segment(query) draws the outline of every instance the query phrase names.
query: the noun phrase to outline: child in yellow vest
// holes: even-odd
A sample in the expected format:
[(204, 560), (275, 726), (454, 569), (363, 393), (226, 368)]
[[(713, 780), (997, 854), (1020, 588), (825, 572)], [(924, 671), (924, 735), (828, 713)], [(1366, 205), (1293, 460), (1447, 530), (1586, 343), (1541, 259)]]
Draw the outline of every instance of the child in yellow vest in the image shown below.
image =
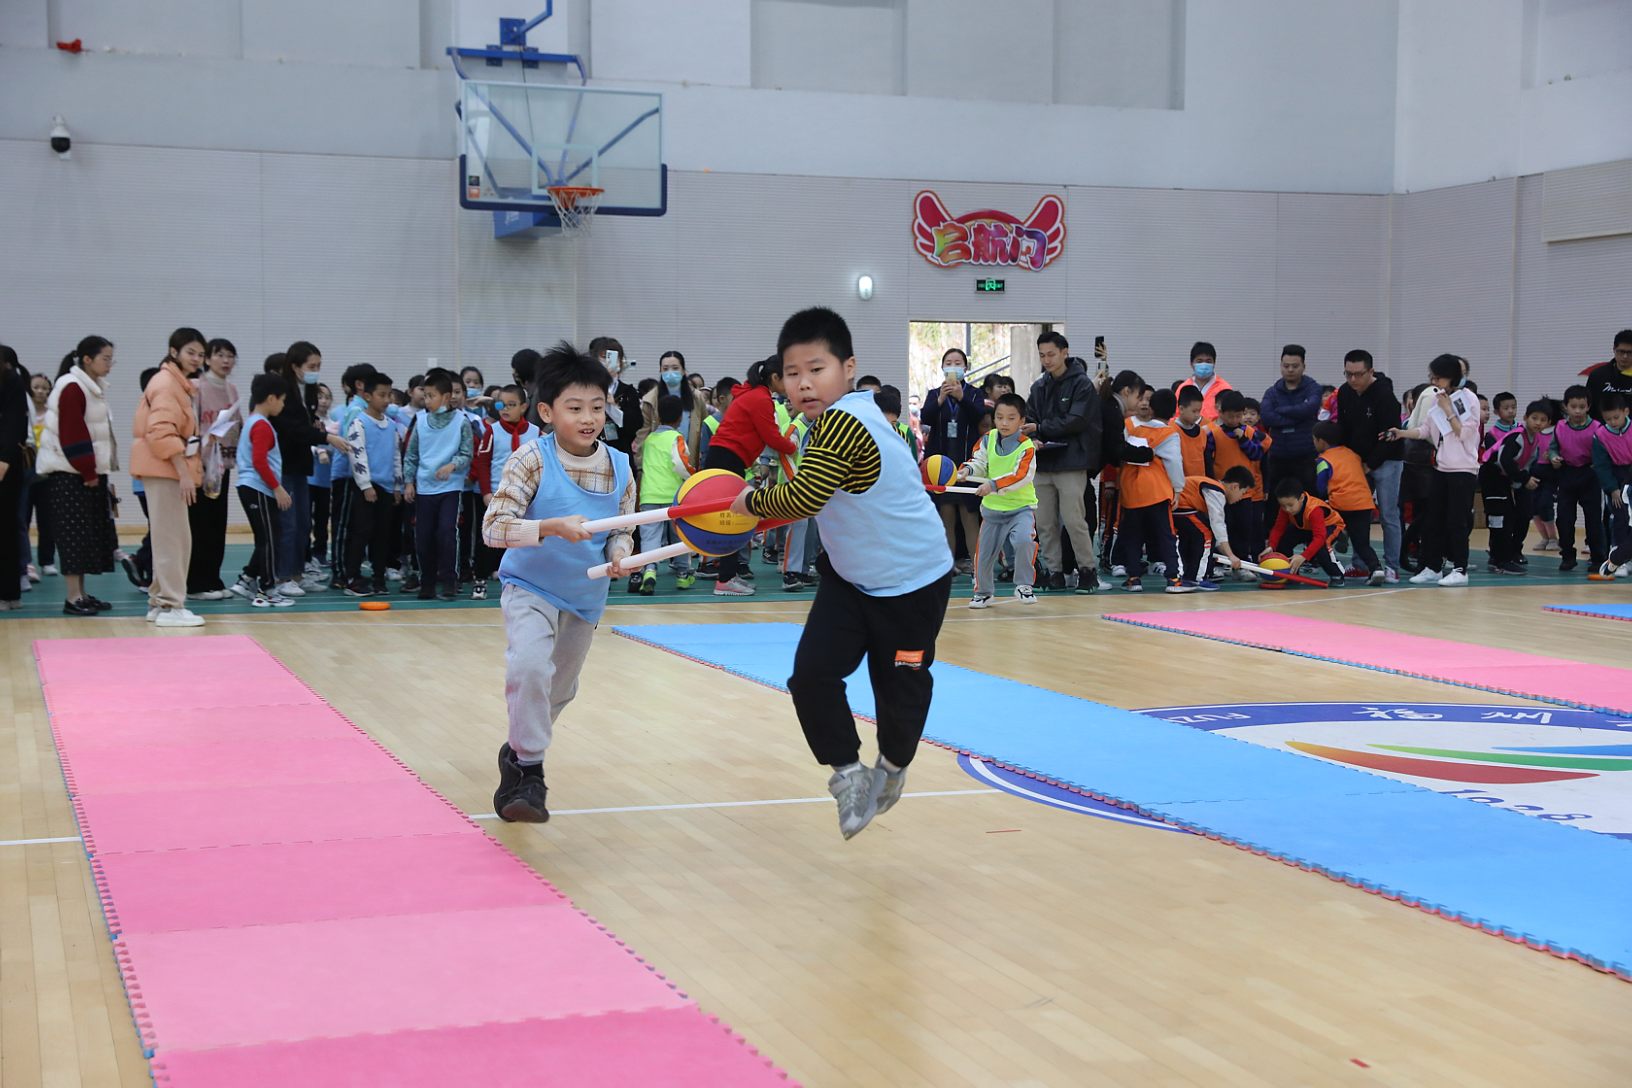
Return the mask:
[[(641, 511), (672, 506), (681, 486), (692, 474), (683, 434), (678, 429), (684, 408), (678, 397), (663, 394), (657, 402), (659, 427), (648, 434), (642, 447), (642, 473), (639, 494)], [(640, 526), (640, 551), (647, 551), (678, 541), (671, 521)], [(677, 589), (688, 590), (695, 584), (691, 552), (670, 559), (671, 568), (677, 576)], [(636, 591), (642, 595), (653, 595), (656, 589), (657, 564), (646, 564)]]
[(1025, 421), (1026, 401), (1014, 393), (1005, 393), (998, 399), (993, 412), (994, 427), (975, 446), (971, 460), (960, 471), (960, 478), (980, 478), (981, 522), (976, 558), (975, 589), (969, 608), (989, 608), (993, 599), (993, 566), (1006, 543), (1012, 543), (1015, 560), (1015, 599), (1024, 604), (1035, 603), (1035, 513), (1038, 502), (1034, 485), (1036, 444), (1019, 432)]

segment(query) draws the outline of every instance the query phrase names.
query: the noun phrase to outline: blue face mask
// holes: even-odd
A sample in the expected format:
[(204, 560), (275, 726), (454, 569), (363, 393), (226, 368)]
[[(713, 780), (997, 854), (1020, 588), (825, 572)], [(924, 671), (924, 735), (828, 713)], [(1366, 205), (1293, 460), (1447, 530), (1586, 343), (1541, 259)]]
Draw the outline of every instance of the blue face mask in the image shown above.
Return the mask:
[(400, 410), (400, 406), (395, 404), (390, 404), (385, 409), (384, 414), (391, 419), (396, 419)]
[(302, 380), (304, 384), (311, 385), (315, 385), (320, 383), (320, 373), (316, 371), (306, 370), (302, 372)]
[(671, 390), (678, 389), (684, 380), (684, 373), (680, 371), (664, 371), (661, 376), (664, 383)]
[(1214, 364), (1210, 363), (1194, 363), (1193, 368), (1194, 376), (1197, 381), (1205, 381), (1213, 377), (1215, 370)]
[(467, 398), (472, 399), (478, 398), (482, 395), (482, 391), (478, 388), (466, 386), (465, 390)]

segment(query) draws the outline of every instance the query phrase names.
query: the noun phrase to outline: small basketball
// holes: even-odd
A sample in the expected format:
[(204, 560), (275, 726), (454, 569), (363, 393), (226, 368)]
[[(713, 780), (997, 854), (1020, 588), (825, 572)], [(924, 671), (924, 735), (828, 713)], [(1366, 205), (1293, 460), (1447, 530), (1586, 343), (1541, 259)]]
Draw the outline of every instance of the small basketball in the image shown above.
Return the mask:
[(926, 482), (933, 486), (951, 486), (956, 479), (957, 465), (952, 459), (941, 455), (931, 455), (923, 460), (923, 471)]
[[(1287, 571), (1291, 569), (1291, 563), (1286, 556), (1272, 552), (1269, 556), (1260, 561), (1257, 565), (1268, 570), (1277, 571)], [(1289, 584), (1284, 577), (1260, 574), (1259, 588), (1276, 590), (1285, 588)]]
[[(758, 524), (757, 518), (721, 512), (691, 515), (676, 518), (673, 524), (680, 538), (695, 551), (706, 556), (718, 557), (736, 552), (750, 540)], [(723, 469), (705, 469), (695, 474), (683, 483), (676, 497), (676, 505), (684, 505), (688, 502), (706, 502), (733, 499), (745, 486), (744, 478)]]
[(392, 607), (389, 601), (366, 600), (359, 603), (359, 609), (366, 611), (383, 611), (388, 610)]

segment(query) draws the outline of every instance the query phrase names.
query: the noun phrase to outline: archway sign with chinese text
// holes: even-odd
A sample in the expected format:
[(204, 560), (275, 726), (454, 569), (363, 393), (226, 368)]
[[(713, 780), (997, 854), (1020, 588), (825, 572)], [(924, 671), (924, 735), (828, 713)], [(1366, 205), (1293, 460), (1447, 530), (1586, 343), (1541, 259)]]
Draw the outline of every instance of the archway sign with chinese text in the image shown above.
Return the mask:
[(1150, 709), (1140, 713), (1254, 743), (1365, 770), (1456, 797), (1619, 837), (1632, 838), (1632, 719), (1552, 706), (1419, 703), (1315, 703), (1217, 705)]
[(1053, 194), (1043, 197), (1025, 220), (1003, 211), (984, 209), (953, 217), (936, 193), (925, 189), (914, 198), (915, 219), (913, 229), (916, 248), (926, 261), (941, 268), (964, 264), (1011, 266), (1023, 270), (1040, 271), (1061, 254), (1066, 233), (1063, 201)]

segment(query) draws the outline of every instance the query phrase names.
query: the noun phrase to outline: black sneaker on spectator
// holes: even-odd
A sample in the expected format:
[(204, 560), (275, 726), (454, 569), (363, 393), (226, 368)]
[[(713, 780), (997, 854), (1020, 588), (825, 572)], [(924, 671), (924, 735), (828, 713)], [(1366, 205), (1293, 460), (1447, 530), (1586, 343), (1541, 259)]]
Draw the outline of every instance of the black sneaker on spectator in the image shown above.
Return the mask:
[(1101, 587), (1096, 572), (1092, 567), (1082, 567), (1078, 569), (1075, 590), (1079, 594), (1090, 594)]
[(407, 593), (419, 591), (420, 583), (417, 574), (410, 572), (404, 578), (400, 586), (400, 592)]
[(1064, 591), (1066, 588), (1066, 581), (1063, 572), (1053, 572), (1048, 575), (1046, 588), (1052, 591)]
[(352, 597), (363, 597), (372, 596), (375, 592), (369, 584), (359, 580), (353, 582), (345, 587), (344, 591), (344, 595)]
[(1121, 583), (1119, 588), (1124, 591), (1137, 593), (1142, 592), (1143, 588), (1141, 581), (1137, 578), (1130, 577)]

